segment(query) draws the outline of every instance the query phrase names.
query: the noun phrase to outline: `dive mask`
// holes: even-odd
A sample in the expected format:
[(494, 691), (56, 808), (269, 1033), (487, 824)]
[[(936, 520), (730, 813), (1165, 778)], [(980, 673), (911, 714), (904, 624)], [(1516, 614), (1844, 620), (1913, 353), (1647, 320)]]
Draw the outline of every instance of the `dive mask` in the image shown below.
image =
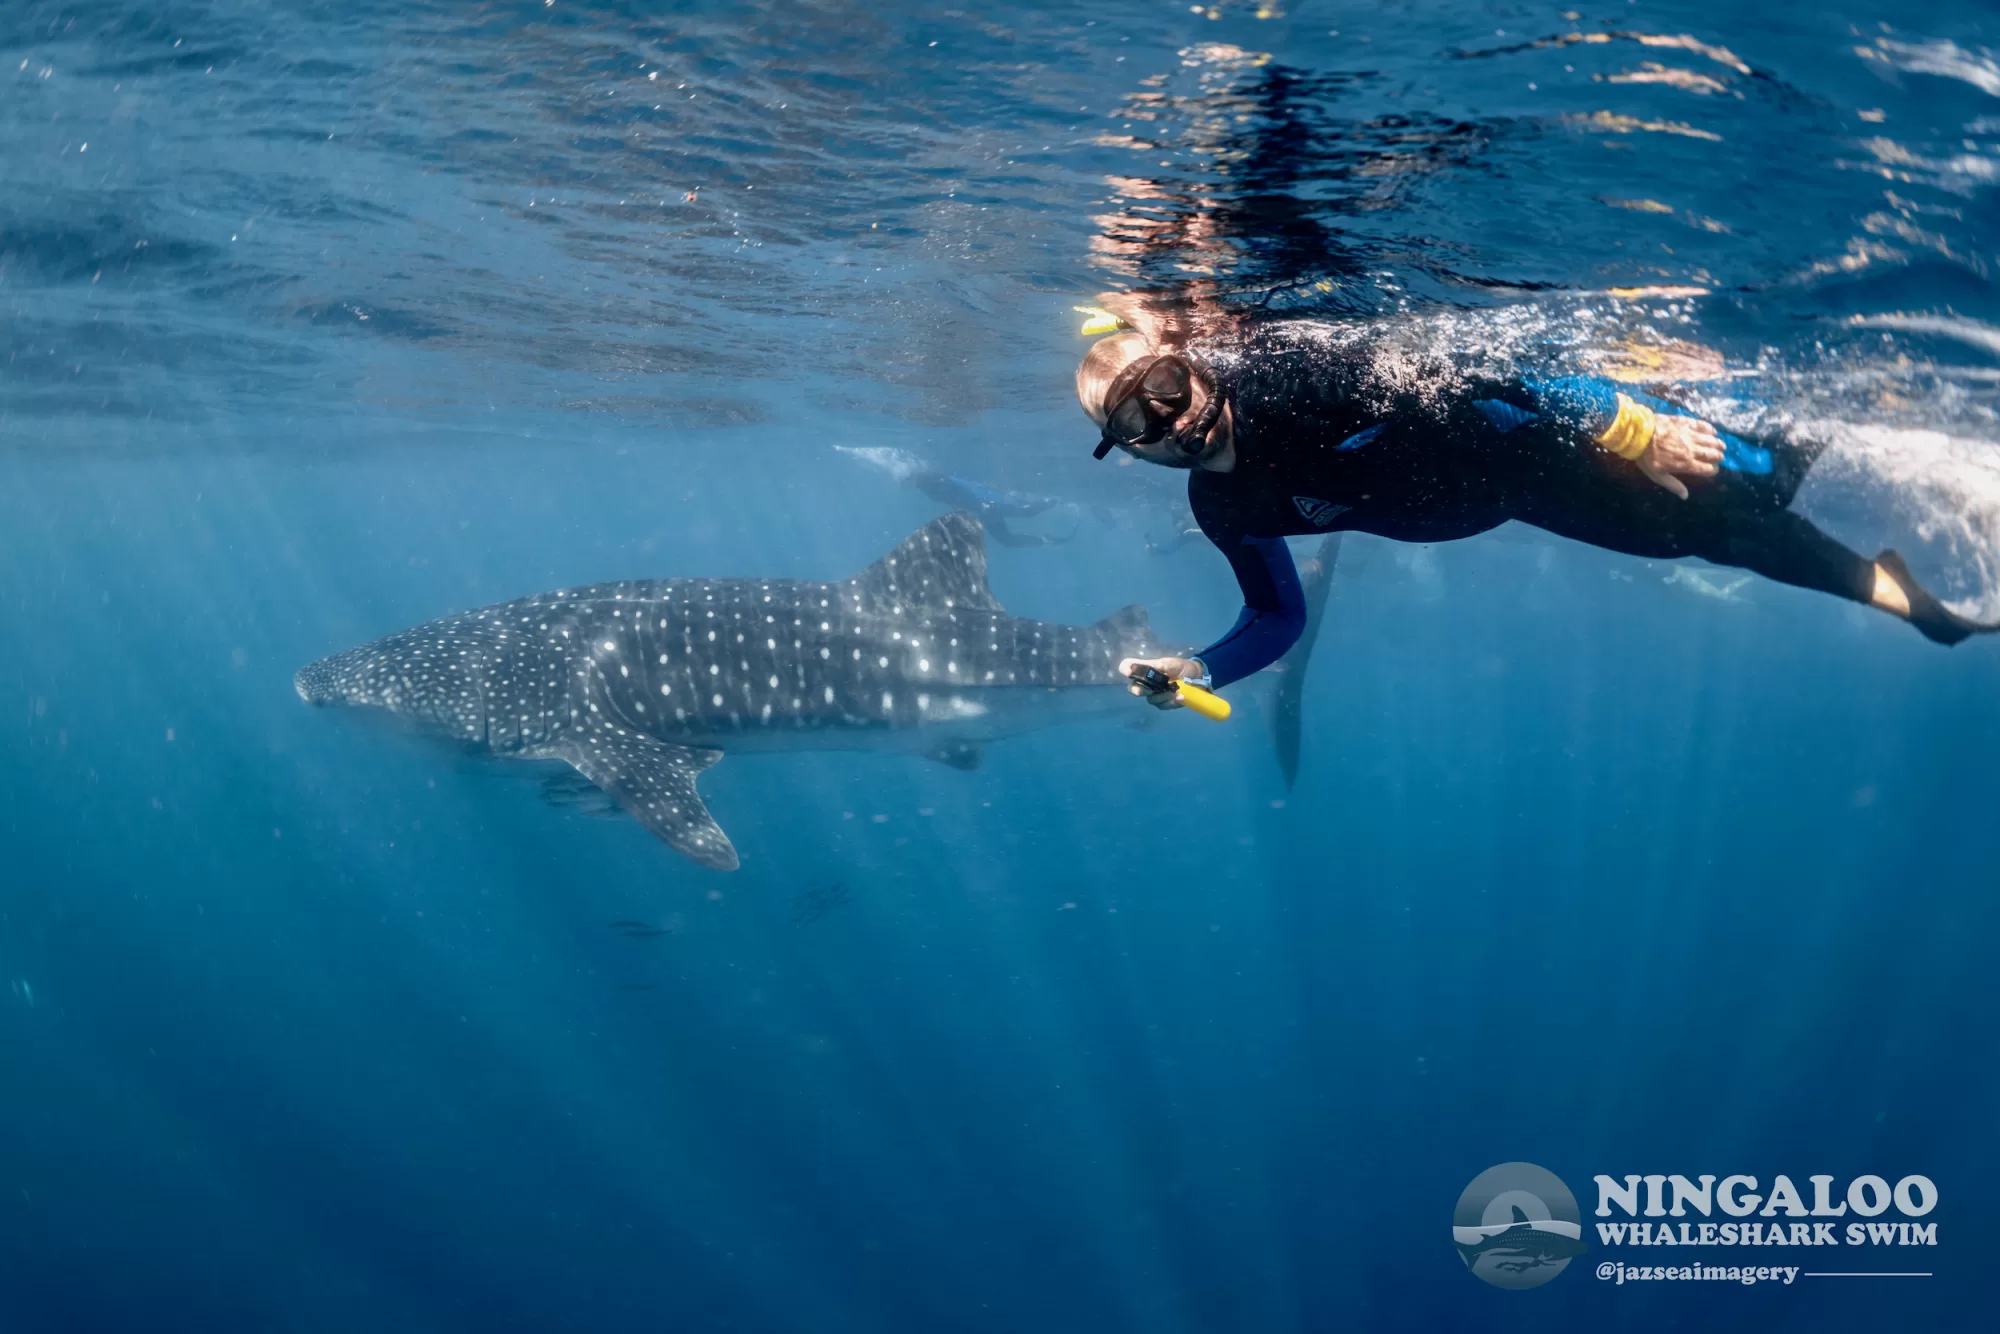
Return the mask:
[[(1122, 370), (1105, 392), (1105, 425), (1092, 457), (1100, 460), (1115, 447), (1152, 444), (1171, 438), (1176, 449), (1187, 456), (1199, 453), (1221, 410), (1223, 401), (1212, 374), (1192, 359), (1177, 353), (1140, 357)], [(1174, 425), (1192, 406), (1195, 384), (1199, 384), (1207, 396), (1200, 415), (1185, 430), (1175, 431)]]

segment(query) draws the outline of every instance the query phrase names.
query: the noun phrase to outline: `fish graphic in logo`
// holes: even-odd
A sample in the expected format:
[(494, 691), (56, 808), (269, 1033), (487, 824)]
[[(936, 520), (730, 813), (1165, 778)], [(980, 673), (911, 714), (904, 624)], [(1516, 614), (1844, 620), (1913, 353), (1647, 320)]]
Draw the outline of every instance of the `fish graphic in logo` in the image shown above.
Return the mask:
[(1588, 1249), (1582, 1238), (1581, 1214), (1572, 1192), (1552, 1173), (1532, 1163), (1510, 1162), (1485, 1170), (1470, 1183), (1460, 1197), (1454, 1214), (1453, 1239), (1464, 1263), (1479, 1279), (1503, 1289), (1536, 1288), (1562, 1272), (1571, 1259)]

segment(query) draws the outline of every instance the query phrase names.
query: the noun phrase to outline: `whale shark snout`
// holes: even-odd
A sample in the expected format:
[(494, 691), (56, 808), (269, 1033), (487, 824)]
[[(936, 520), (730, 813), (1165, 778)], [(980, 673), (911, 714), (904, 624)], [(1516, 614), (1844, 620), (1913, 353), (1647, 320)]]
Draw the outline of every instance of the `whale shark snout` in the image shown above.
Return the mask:
[(300, 668), (295, 674), (293, 684), (298, 695), (304, 702), (318, 706), (322, 706), (338, 702), (337, 680), (331, 664), (332, 659), (323, 659)]

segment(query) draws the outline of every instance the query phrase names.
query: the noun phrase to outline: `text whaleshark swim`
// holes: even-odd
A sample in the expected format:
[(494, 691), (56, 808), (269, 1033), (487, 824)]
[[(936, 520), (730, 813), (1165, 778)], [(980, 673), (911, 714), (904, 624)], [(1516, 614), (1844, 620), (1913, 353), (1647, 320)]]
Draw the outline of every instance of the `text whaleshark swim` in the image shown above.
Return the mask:
[(538, 595), (430, 622), (303, 667), (294, 685), (308, 703), (382, 707), (434, 734), (508, 757), (566, 762), (670, 846), (708, 867), (735, 869), (739, 856), (696, 792), (696, 777), (729, 750), (884, 749), (926, 756), (969, 770), (990, 740), (1129, 706), (1116, 662), (1158, 652), (1143, 608), (1129, 606), (1088, 627), (1011, 617), (988, 589), (983, 529), (971, 515), (951, 514), (929, 523), (860, 575), (842, 582), (736, 579), (676, 579), (611, 583)]

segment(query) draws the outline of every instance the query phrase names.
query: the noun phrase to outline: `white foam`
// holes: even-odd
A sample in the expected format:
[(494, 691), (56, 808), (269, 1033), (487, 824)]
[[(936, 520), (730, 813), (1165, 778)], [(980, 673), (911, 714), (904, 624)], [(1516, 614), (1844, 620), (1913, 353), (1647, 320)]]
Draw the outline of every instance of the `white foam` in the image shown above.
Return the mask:
[(1895, 520), (1907, 525), (1948, 564), (1957, 588), (1936, 590), (1960, 594), (1947, 602), (1958, 613), (1983, 620), (2000, 618), (2000, 442), (1936, 430), (1822, 420), (1799, 422), (1800, 435), (1828, 441), (1828, 449), (1815, 466), (1815, 478), (1858, 481), (1873, 493), (1888, 497)]
[(2000, 67), (1988, 53), (1974, 54), (1948, 39), (1911, 43), (1878, 37), (1876, 53), (1863, 48), (1858, 53), (1867, 58), (1881, 60), (1903, 71), (1958, 79), (1994, 96), (2000, 96)]
[(1892, 314), (1853, 317), (1849, 322), (1857, 328), (1882, 328), (1944, 336), (2000, 356), (2000, 328), (1961, 316)]

